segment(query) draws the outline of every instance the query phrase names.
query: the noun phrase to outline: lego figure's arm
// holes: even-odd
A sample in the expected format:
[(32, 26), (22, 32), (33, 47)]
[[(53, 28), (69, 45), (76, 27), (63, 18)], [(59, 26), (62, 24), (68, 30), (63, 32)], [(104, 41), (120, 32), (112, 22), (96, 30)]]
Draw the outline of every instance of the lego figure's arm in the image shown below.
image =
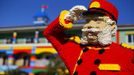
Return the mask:
[(134, 48), (132, 51), (131, 62), (131, 67), (132, 75), (134, 75)]
[(51, 41), (52, 45), (57, 49), (55, 50), (60, 50), (63, 45), (65, 42), (64, 38), (65, 34), (64, 36), (64, 30), (67, 29), (72, 28), (72, 23), (70, 22), (66, 23), (64, 19), (64, 16), (69, 12), (67, 11), (62, 11), (59, 17), (58, 17), (45, 29), (43, 33), (45, 37), (49, 40), (50, 43)]
[[(130, 72), (130, 75), (134, 75), (134, 49), (130, 49), (132, 48), (128, 49), (129, 50), (127, 56), (128, 54), (129, 59), (128, 57), (129, 61), (128, 67), (130, 68), (126, 69)], [(126, 51), (126, 53), (127, 53), (127, 52)]]
[(126, 52), (125, 53), (128, 60), (128, 65), (127, 66), (128, 68), (127, 69), (131, 74), (128, 75), (134, 75), (134, 46), (126, 44), (127, 43), (122, 43), (121, 46), (126, 49)]
[(83, 11), (86, 11), (86, 8), (83, 6), (75, 6), (69, 11), (67, 11), (65, 10), (61, 12), (59, 17), (58, 17), (45, 29), (43, 33), (45, 37), (50, 41), (48, 42), (52, 42), (51, 43), (56, 49), (57, 50), (61, 50), (61, 48), (64, 44), (66, 40), (64, 39), (66, 35), (64, 34), (64, 30), (69, 29), (73, 28), (72, 27), (72, 23), (75, 21), (79, 20), (80, 18), (79, 14), (80, 15)]

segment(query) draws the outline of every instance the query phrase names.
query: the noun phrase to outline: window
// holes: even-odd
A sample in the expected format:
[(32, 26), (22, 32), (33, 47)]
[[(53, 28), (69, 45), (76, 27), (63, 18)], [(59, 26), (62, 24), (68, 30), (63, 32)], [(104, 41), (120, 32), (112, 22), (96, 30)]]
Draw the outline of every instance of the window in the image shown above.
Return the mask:
[(34, 38), (34, 43), (39, 43), (39, 39), (38, 38)]
[(49, 53), (41, 53), (36, 55), (37, 60), (35, 60), (35, 66), (41, 67), (48, 66), (50, 65), (50, 61), (56, 58), (55, 57), (53, 54)]
[(50, 44), (50, 43), (46, 38), (42, 37), (40, 39), (39, 37), (39, 42), (42, 43)]
[(12, 42), (12, 38), (7, 38), (9, 39), (6, 39), (7, 44), (11, 44)]
[(46, 39), (44, 38), (39, 38), (39, 42), (42, 43), (46, 43)]
[(26, 38), (18, 38), (17, 41), (17, 43), (21, 44), (22, 42), (23, 44), (26, 43)]
[(134, 44), (134, 34), (128, 34), (127, 37), (127, 42), (130, 44)]
[(0, 44), (6, 44), (7, 42), (7, 40), (5, 39), (0, 39)]
[(5, 52), (0, 52), (0, 65), (6, 65), (7, 61), (7, 56)]
[(30, 55), (26, 53), (25, 53), (21, 52), (23, 53), (18, 53), (14, 55), (15, 60), (14, 61), (14, 65), (21, 66), (29, 66), (30, 62)]
[(26, 38), (26, 43), (34, 43), (34, 42), (33, 38), (29, 37), (30, 38)]

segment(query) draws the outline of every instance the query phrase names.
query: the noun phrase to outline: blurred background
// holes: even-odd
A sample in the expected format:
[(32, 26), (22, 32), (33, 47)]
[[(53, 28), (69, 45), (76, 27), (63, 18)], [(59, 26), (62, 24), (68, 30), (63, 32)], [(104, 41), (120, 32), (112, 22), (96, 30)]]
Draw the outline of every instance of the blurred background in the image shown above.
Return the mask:
[[(78, 5), (83, 5), (87, 7), (88, 7), (89, 3), (92, 0), (57, 0), (59, 1), (53, 0), (0, 0), (0, 75), (68, 75), (69, 73), (64, 64), (53, 47), (52, 46), (46, 39), (42, 34), (43, 30), (57, 17), (62, 10), (68, 10), (72, 8), (73, 6)], [(119, 44), (123, 43), (126, 47), (130, 47), (134, 49), (134, 18), (133, 20), (134, 12), (134, 4), (133, 6), (134, 1), (132, 0), (123, 1), (121, 0), (107, 0), (111, 2), (118, 8), (119, 12), (118, 29), (117, 33), (115, 37), (113, 37), (113, 42), (119, 43)], [(81, 31), (82, 25), (81, 23), (77, 23), (72, 30), (65, 32), (68, 34), (75, 34), (79, 36), (81, 36)]]

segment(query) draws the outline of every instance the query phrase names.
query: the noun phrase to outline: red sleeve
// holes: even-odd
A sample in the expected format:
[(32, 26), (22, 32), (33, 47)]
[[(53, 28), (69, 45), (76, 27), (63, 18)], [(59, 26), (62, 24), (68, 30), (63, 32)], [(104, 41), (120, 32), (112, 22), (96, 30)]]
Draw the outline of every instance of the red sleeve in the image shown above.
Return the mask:
[(49, 26), (45, 29), (44, 30), (43, 34), (54, 47), (56, 50), (61, 50), (61, 48), (65, 42), (64, 43), (65, 39), (64, 41), (64, 36), (65, 36), (63, 32), (64, 32), (64, 28), (59, 24), (59, 17), (58, 17), (51, 23), (49, 24), (51, 25), (47, 25)]
[(129, 50), (130, 56), (130, 60), (129, 58), (130, 61), (128, 67), (129, 65), (129, 69), (128, 69), (131, 73), (131, 75), (134, 75), (134, 51), (133, 50)]
[(133, 73), (132, 74), (134, 75), (134, 51), (132, 51), (131, 65), (132, 71)]

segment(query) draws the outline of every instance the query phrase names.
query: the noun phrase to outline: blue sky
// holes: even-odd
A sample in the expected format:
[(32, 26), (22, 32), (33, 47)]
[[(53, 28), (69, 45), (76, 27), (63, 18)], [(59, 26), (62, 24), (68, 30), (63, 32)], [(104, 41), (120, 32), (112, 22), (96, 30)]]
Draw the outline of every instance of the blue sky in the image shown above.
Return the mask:
[[(33, 17), (36, 12), (40, 11), (41, 4), (42, 5), (48, 5), (48, 9), (46, 9), (46, 12), (50, 18), (51, 21), (55, 19), (59, 14), (61, 10), (67, 9), (67, 10), (76, 5), (83, 5), (87, 7), (88, 7), (88, 5), (91, 0), (0, 0), (0, 27), (18, 26), (34, 25), (33, 24)], [(133, 15), (134, 11), (134, 0), (107, 0), (111, 2), (118, 8), (119, 12), (119, 17), (118, 24), (134, 24), (134, 18), (133, 20), (134, 14)]]

